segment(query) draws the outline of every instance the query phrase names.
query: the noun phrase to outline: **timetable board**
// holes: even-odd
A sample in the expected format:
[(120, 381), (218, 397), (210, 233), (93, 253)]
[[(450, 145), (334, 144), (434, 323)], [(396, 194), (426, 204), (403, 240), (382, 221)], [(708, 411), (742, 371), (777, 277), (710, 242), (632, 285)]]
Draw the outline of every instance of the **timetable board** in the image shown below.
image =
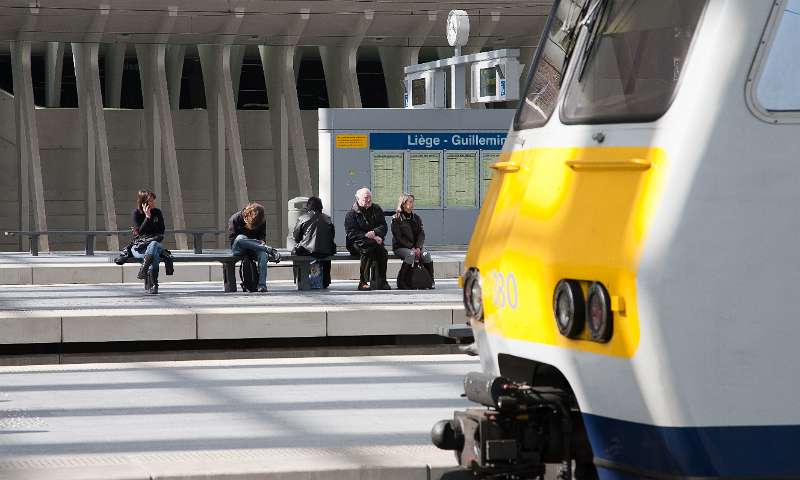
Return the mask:
[(344, 217), (353, 205), (355, 191), (363, 186), (372, 189), (373, 201), (381, 206), (385, 212), (394, 212), (401, 194), (409, 193), (415, 196), (415, 212), (423, 219), (426, 235), (426, 244), (464, 245), (468, 242), (492, 173), (487, 164), (494, 163), (506, 140), (507, 130), (513, 118), (513, 111), (494, 110), (328, 109), (320, 109), (319, 140), (320, 152), (319, 188), (324, 207), (331, 215), (336, 226), (336, 243), (341, 246), (345, 244), (343, 224)]

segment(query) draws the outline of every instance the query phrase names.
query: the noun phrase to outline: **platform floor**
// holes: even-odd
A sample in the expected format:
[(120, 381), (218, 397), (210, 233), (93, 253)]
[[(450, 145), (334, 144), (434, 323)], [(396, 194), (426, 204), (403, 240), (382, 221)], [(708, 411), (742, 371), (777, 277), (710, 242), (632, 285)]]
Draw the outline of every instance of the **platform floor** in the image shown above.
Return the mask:
[(407, 479), (422, 480), (435, 479), (442, 470), (455, 465), (454, 455), (431, 446), (429, 432), (435, 421), (452, 417), (453, 410), (468, 406), (461, 398), (463, 374), (480, 368), (476, 359), (460, 355), (430, 356), (321, 358), (14, 367), (0, 367), (0, 479), (28, 480), (57, 479), (151, 480), (156, 479)]
[(141, 284), (43, 285), (0, 286), (0, 344), (197, 340), (223, 340), (253, 338), (295, 338), (379, 335), (434, 335), (440, 328), (464, 321), (461, 293), (454, 279), (439, 279), (435, 290), (419, 291), (356, 291), (357, 281), (334, 281), (328, 290), (297, 291), (291, 281), (268, 281), (269, 293), (223, 293), (219, 284), (212, 282), (198, 282), (161, 284), (159, 295), (146, 295)]

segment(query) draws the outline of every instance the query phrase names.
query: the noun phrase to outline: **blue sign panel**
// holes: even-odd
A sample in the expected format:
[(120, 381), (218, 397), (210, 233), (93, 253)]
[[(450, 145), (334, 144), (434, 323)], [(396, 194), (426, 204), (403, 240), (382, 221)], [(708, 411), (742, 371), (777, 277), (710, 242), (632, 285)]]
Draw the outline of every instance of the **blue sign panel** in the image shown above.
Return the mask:
[(506, 138), (506, 132), (482, 133), (452, 132), (450, 133), (369, 133), (370, 149), (375, 150), (496, 150), (501, 150)]

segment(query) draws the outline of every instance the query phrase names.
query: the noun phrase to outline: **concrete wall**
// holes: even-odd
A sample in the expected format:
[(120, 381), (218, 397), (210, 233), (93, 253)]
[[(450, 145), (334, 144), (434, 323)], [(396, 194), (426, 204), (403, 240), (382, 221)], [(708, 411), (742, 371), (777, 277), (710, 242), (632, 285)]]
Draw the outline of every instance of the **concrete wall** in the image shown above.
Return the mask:
[[(15, 124), (13, 102), (13, 97), (4, 91), (0, 89), (0, 231), (10, 229), (6, 227), (16, 228), (19, 224), (19, 206), (18, 199), (19, 195), (18, 166), (15, 133)], [(0, 235), (0, 249), (4, 248), (9, 242)]]
[[(79, 111), (75, 109), (39, 109), (36, 113), (38, 123), (48, 229), (85, 229), (86, 164), (82, 148)], [(187, 228), (225, 228), (214, 224), (214, 173), (216, 168), (211, 159), (207, 114), (206, 110), (179, 110), (172, 113)], [(152, 161), (147, 155), (144, 116), (144, 110), (120, 110), (106, 109), (105, 113), (118, 225), (122, 228), (129, 227), (136, 191), (142, 187), (148, 187)], [(275, 244), (283, 243), (274, 229), (269, 228), (279, 219), (279, 205), (272, 148), (269, 111), (238, 111), (241, 140), (250, 199), (265, 204), (268, 216), (268, 241)], [(13, 97), (0, 91), (0, 222), (0, 231), (19, 229), (19, 178), (15, 136)], [(317, 111), (301, 111), (313, 183), (317, 189)], [(51, 249), (83, 249), (83, 239), (75, 237), (50, 237)], [(171, 222), (167, 185), (165, 179), (159, 204), (164, 212), (168, 227)], [(227, 208), (231, 213), (242, 207), (235, 204), (231, 176), (227, 174)], [(290, 198), (298, 194), (295, 172), (290, 150), (289, 180)], [(0, 237), (0, 250), (11, 251), (20, 249), (17, 240)], [(98, 229), (105, 228), (103, 218), (97, 217)], [(99, 197), (96, 211), (103, 212)], [(106, 244), (98, 242), (98, 249), (104, 249)]]

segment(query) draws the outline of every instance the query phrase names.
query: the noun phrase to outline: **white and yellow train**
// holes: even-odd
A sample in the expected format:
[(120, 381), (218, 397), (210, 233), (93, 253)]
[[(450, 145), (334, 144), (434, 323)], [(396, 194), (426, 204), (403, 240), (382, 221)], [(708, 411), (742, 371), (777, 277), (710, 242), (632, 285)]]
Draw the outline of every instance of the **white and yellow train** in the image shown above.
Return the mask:
[(484, 372), (466, 377), (466, 396), (491, 408), (456, 412), (454, 419), (437, 424), (432, 435), (437, 446), (456, 450), (461, 465), (484, 477), (536, 478), (545, 463), (562, 462), (562, 477), (616, 479), (800, 479), (800, 459), (794, 442), (800, 441), (800, 377), (794, 367), (800, 352), (800, 32), (800, 0), (556, 0), (531, 67), (532, 74), (472, 236), (462, 277), (465, 300)]

